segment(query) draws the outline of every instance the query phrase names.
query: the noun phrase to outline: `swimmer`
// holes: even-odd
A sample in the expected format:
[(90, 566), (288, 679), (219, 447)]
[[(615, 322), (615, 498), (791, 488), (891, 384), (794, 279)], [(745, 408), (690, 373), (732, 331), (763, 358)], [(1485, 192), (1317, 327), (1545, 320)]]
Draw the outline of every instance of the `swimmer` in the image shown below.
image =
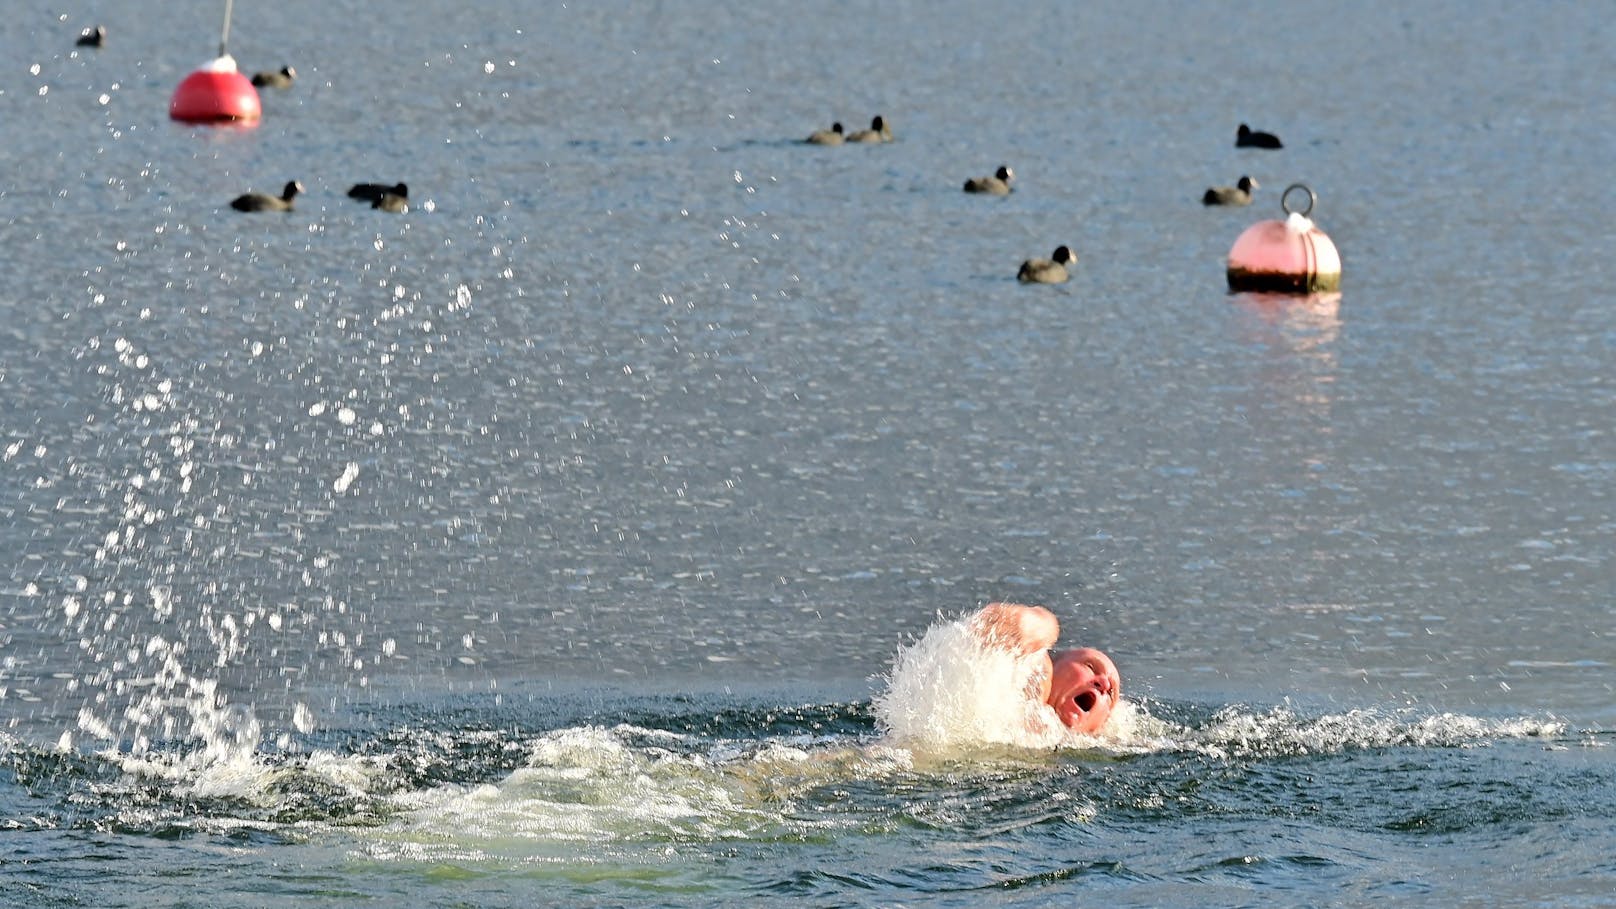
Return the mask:
[(1059, 638), (1059, 623), (1053, 613), (1042, 607), (1008, 603), (991, 603), (967, 620), (969, 627), (990, 647), (1006, 649), (1020, 656), (1042, 655), (1042, 660), (1034, 659), (1034, 669), (1025, 688), (1029, 697), (1050, 707), (1068, 729), (1085, 734), (1094, 734), (1103, 728), (1120, 699), (1121, 685), (1120, 675), (1111, 659), (1099, 649), (1086, 647), (1060, 652), (1051, 658), (1047, 652)]

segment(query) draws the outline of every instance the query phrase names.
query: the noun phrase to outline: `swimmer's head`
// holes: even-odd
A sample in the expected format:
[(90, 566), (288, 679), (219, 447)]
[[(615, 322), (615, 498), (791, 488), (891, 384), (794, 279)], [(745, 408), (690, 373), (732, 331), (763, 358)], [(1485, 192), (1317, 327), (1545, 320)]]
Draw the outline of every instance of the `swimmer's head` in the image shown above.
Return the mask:
[(1107, 655), (1093, 647), (1060, 652), (1053, 657), (1050, 687), (1047, 702), (1056, 712), (1063, 724), (1074, 731), (1087, 734), (1095, 733), (1103, 727), (1120, 698), (1121, 680), (1116, 667)]

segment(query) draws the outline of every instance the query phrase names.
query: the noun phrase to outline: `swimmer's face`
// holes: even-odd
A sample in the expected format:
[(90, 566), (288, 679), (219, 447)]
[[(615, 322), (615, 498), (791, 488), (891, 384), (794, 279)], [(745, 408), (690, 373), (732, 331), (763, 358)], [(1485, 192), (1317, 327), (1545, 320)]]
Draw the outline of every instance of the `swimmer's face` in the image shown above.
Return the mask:
[(1077, 732), (1093, 734), (1104, 726), (1120, 697), (1120, 675), (1108, 656), (1095, 648), (1081, 648), (1056, 654), (1052, 663), (1052, 676), (1047, 701), (1067, 727)]

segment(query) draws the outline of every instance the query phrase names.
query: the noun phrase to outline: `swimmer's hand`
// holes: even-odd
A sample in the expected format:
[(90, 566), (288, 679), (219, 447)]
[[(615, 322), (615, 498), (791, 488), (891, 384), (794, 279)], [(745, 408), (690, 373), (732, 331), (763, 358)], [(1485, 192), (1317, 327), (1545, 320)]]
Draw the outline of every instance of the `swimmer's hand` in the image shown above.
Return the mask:
[(1028, 655), (1047, 650), (1054, 646), (1059, 637), (1059, 623), (1053, 613), (1043, 607), (997, 602), (984, 607), (969, 619), (970, 625), (981, 637), (985, 646), (1003, 648), (1020, 655)]

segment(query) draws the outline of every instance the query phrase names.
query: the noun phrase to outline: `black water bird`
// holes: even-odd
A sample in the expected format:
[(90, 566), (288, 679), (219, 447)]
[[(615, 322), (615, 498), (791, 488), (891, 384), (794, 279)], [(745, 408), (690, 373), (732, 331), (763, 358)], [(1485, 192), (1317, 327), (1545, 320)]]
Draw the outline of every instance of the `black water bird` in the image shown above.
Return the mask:
[(980, 193), (996, 195), (1007, 195), (1013, 191), (1014, 172), (1008, 165), (998, 167), (994, 175), (966, 179), (963, 189), (968, 193)]
[(293, 209), (293, 198), (304, 189), (299, 181), (291, 181), (285, 184), (281, 197), (272, 196), (264, 193), (250, 192), (239, 196), (230, 203), (231, 207), (241, 212), (272, 211), (288, 212)]
[(408, 188), (405, 183), (401, 182), (390, 186), (373, 183), (361, 183), (353, 185), (347, 192), (348, 197), (359, 200), (375, 203), (384, 195), (392, 195), (407, 200), (408, 196)]
[(811, 144), (833, 146), (843, 144), (846, 138), (843, 125), (839, 121), (833, 123), (829, 129), (819, 129), (810, 134), (804, 142)]
[(1209, 206), (1219, 205), (1224, 206), (1245, 206), (1252, 202), (1252, 191), (1261, 185), (1249, 176), (1242, 176), (1235, 187), (1220, 186), (1207, 189), (1202, 198), (1203, 204)]
[(1069, 277), (1067, 266), (1075, 264), (1076, 258), (1067, 246), (1063, 245), (1055, 248), (1051, 259), (1036, 258), (1027, 260), (1020, 267), (1017, 278), (1021, 283), (1061, 283), (1067, 281)]
[(288, 64), (277, 71), (266, 71), (255, 74), (251, 79), (252, 84), (257, 87), (267, 87), (281, 89), (286, 89), (292, 86), (296, 78), (296, 70)]
[(890, 126), (881, 115), (876, 115), (872, 120), (870, 128), (854, 132), (846, 137), (846, 141), (861, 143), (882, 143), (894, 141), (894, 136)]
[(1283, 147), (1279, 138), (1271, 133), (1252, 130), (1246, 123), (1240, 123), (1237, 132), (1236, 146), (1271, 149), (1279, 149)]
[(76, 42), (76, 46), (80, 47), (101, 48), (104, 44), (106, 33), (105, 26), (98, 25), (83, 29)]

